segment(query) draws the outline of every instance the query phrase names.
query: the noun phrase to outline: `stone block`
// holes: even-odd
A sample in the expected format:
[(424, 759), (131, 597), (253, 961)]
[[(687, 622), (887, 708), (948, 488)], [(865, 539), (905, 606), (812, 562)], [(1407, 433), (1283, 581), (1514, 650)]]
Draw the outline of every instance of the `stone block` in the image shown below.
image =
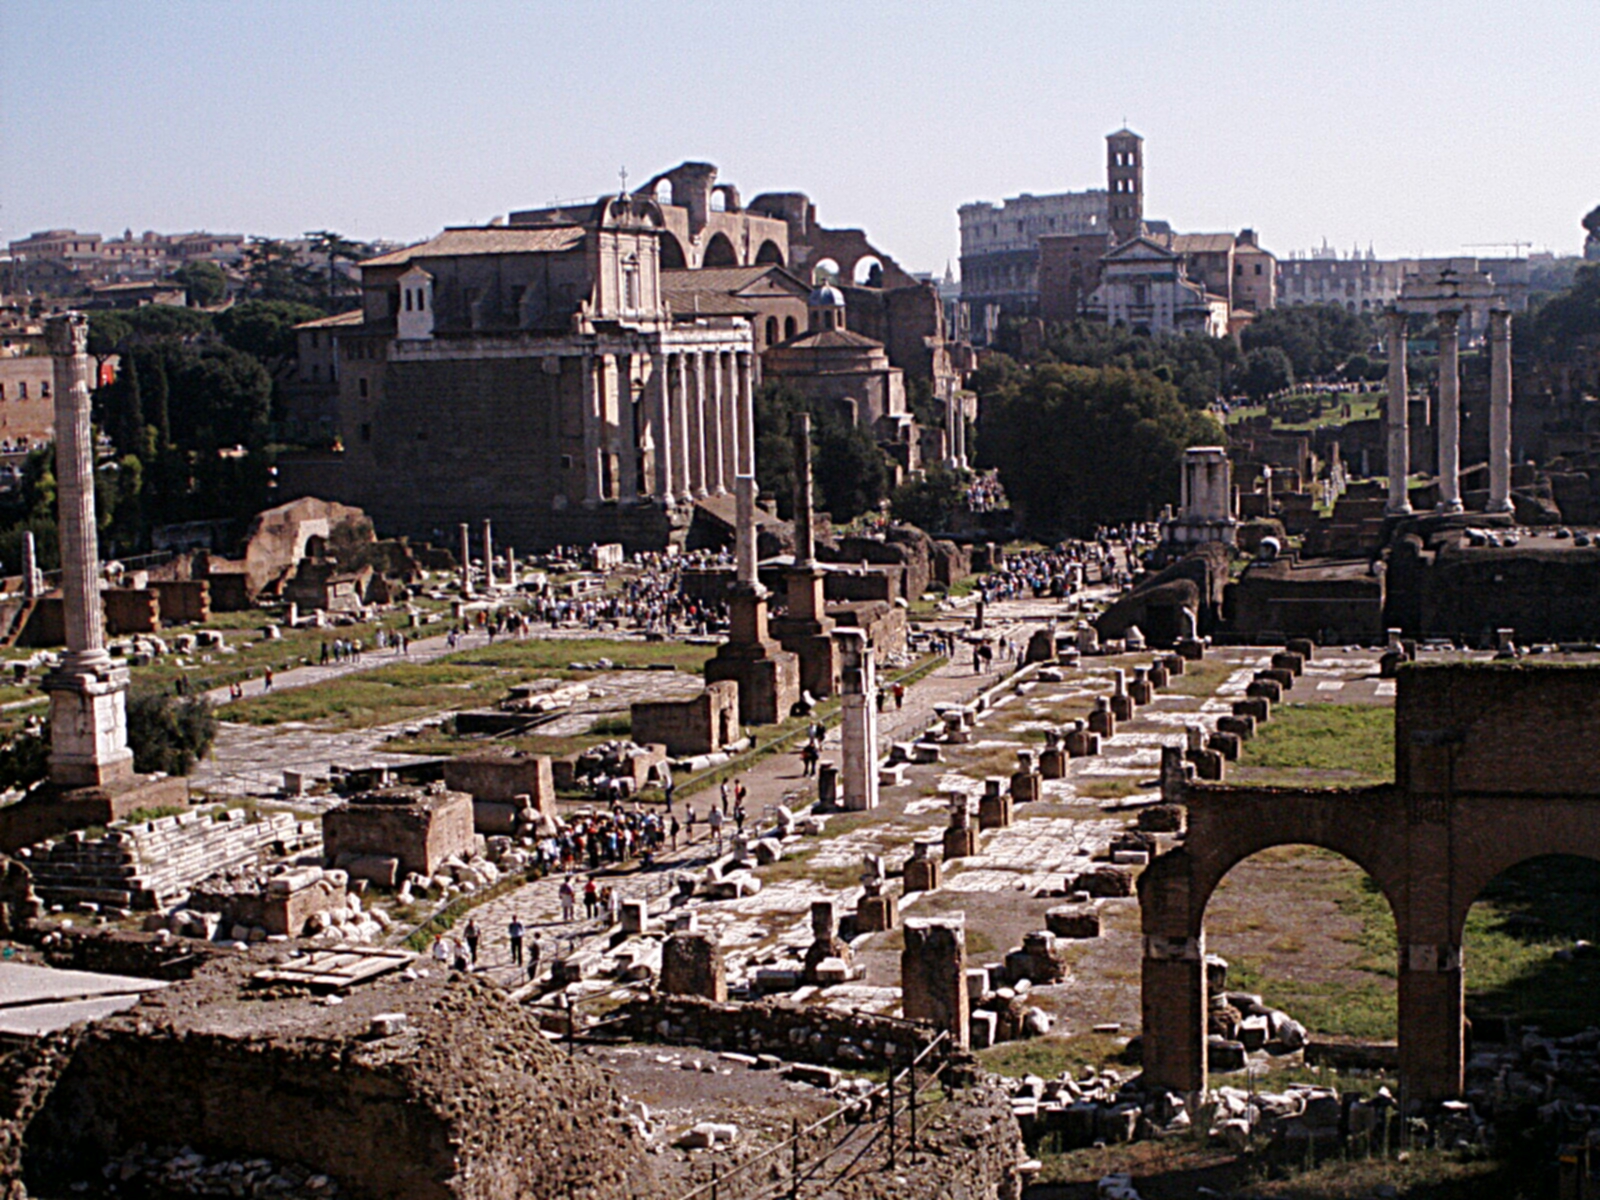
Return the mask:
[(1217, 731), (1219, 735), (1227, 735), (1239, 740), (1247, 740), (1254, 736), (1256, 723), (1255, 718), (1250, 716), (1221, 716), (1217, 722)]
[(1131, 694), (1125, 693), (1110, 697), (1110, 707), (1112, 716), (1119, 721), (1131, 720), (1135, 710), (1135, 703)]
[(890, 765), (880, 765), (878, 769), (879, 787), (895, 787), (902, 786), (905, 782), (906, 763), (897, 763)]
[(905, 1019), (928, 1022), (950, 1032), (959, 1046), (969, 1046), (970, 1010), (967, 988), (965, 932), (962, 917), (908, 918), (904, 931), (905, 942), (901, 957), (902, 1008)]
[(1040, 799), (1042, 792), (1042, 776), (1036, 772), (1017, 772), (1012, 775), (1010, 782), (1010, 793), (1012, 800), (1016, 803), (1036, 802)]
[(1210, 749), (1189, 750), (1185, 756), (1186, 760), (1194, 765), (1197, 779), (1218, 783), (1224, 779), (1225, 761), (1221, 753)]
[(1065, 744), (1069, 755), (1074, 758), (1079, 757), (1097, 756), (1100, 752), (1100, 733), (1089, 729), (1071, 731), (1066, 737)]
[(1158, 660), (1150, 666), (1149, 681), (1153, 688), (1160, 689), (1167, 687), (1169, 683), (1170, 673), (1163, 660)]
[(1117, 850), (1112, 853), (1112, 864), (1122, 866), (1135, 866), (1142, 867), (1148, 865), (1150, 858), (1149, 851), (1129, 849), (1125, 850)]
[(944, 861), (954, 861), (962, 858), (976, 856), (979, 852), (979, 831), (969, 827), (964, 828), (949, 828), (944, 831), (942, 842), (943, 856)]
[(1094, 708), (1088, 716), (1087, 730), (1107, 739), (1115, 735), (1117, 718), (1111, 710), (1109, 697), (1098, 697)]
[(1271, 655), (1271, 667), (1275, 670), (1286, 670), (1293, 676), (1297, 677), (1301, 675), (1304, 669), (1305, 659), (1297, 653), (1287, 652), (1281, 652)]
[(1282, 700), (1282, 688), (1280, 683), (1272, 679), (1257, 677), (1248, 684), (1246, 690), (1247, 697), (1265, 699), (1272, 703), (1276, 703)]
[(1194, 661), (1199, 661), (1204, 658), (1205, 650), (1205, 643), (1197, 638), (1185, 638), (1178, 642), (1176, 648), (1177, 654), (1185, 660)]
[(1228, 1072), (1243, 1070), (1247, 1063), (1245, 1047), (1242, 1043), (1214, 1036), (1208, 1039), (1207, 1058), (1209, 1070)]
[(1178, 804), (1158, 803), (1141, 808), (1138, 813), (1137, 824), (1139, 829), (1154, 833), (1179, 833), (1183, 831), (1185, 814), (1183, 806)]
[(969, 1016), (969, 1028), (970, 1048), (974, 1050), (989, 1048), (995, 1044), (998, 1016), (994, 1011), (980, 1009), (972, 1012)]
[(647, 902), (640, 900), (624, 900), (620, 906), (620, 919), (621, 929), (624, 934), (635, 935), (646, 933), (650, 926)]
[(1060, 938), (1096, 938), (1100, 936), (1100, 910), (1091, 904), (1060, 904), (1044, 913), (1045, 928)]
[(1070, 754), (1063, 744), (1045, 749), (1040, 756), (1040, 777), (1044, 780), (1058, 780), (1065, 777)]
[(858, 903), (856, 915), (856, 928), (858, 933), (884, 932), (895, 928), (898, 922), (897, 900), (893, 895), (864, 895)]
[(1289, 638), (1286, 642), (1285, 648), (1286, 652), (1299, 655), (1304, 663), (1310, 663), (1314, 657), (1314, 644), (1310, 638)]
[(1069, 893), (1081, 891), (1092, 897), (1128, 897), (1134, 895), (1134, 876), (1126, 870), (1111, 865), (1097, 868), (1068, 877), (1064, 889)]
[(1128, 686), (1129, 697), (1136, 706), (1144, 706), (1150, 704), (1154, 698), (1154, 688), (1147, 677), (1142, 679), (1136, 677)]
[(1242, 740), (1236, 732), (1219, 730), (1208, 737), (1207, 748), (1219, 752), (1227, 761), (1237, 761), (1241, 751)]
[(978, 825), (980, 830), (1009, 828), (1013, 821), (1013, 798), (1007, 793), (991, 794), (987, 793), (979, 799)]
[(1170, 677), (1182, 676), (1186, 669), (1186, 661), (1183, 656), (1175, 653), (1165, 656), (1160, 660)]
[(1249, 717), (1259, 726), (1270, 719), (1272, 701), (1264, 696), (1255, 696), (1234, 701), (1232, 707), (1233, 715), (1243, 717)]
[(924, 856), (913, 858), (906, 863), (903, 875), (903, 892), (908, 895), (917, 892), (938, 890), (942, 882), (942, 865), (939, 860)]
[(920, 740), (912, 745), (911, 761), (916, 764), (932, 764), (942, 762), (942, 750), (938, 743), (924, 740)]
[(681, 931), (669, 936), (663, 946), (660, 988), (666, 994), (699, 996), (719, 1003), (727, 1000), (726, 974), (719, 941), (710, 933)]

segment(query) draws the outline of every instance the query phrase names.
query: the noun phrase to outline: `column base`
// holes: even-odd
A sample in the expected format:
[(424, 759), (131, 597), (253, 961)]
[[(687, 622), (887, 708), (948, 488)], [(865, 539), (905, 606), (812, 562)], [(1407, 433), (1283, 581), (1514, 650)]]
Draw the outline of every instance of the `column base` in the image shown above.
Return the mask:
[(1510, 513), (1514, 512), (1514, 507), (1511, 500), (1507, 499), (1498, 502), (1492, 501), (1485, 508), (1485, 513)]
[(1410, 503), (1408, 501), (1402, 505), (1396, 505), (1392, 504), (1386, 505), (1384, 512), (1386, 517), (1400, 517), (1413, 515), (1414, 510)]
[(1465, 511), (1462, 502), (1458, 500), (1451, 501), (1440, 501), (1436, 507), (1435, 512), (1441, 514), (1446, 515), (1459, 514)]

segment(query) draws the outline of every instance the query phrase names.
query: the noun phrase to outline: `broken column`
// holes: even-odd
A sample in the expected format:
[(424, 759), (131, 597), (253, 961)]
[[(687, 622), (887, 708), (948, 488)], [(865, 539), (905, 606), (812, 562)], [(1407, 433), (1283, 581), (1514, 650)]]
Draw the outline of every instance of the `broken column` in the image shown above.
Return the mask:
[(755, 521), (754, 449), (741, 446), (742, 466), (748, 469), (736, 479), (737, 524), (736, 533), (736, 577), (729, 592), (730, 622), (729, 638), (703, 669), (707, 682), (731, 679), (739, 684), (740, 721), (746, 725), (774, 724), (788, 717), (800, 695), (799, 660), (769, 635), (766, 590), (758, 580)]
[(1408, 477), (1411, 472), (1411, 402), (1406, 381), (1406, 314), (1391, 308), (1384, 316), (1389, 349), (1388, 398), (1385, 402), (1383, 418), (1388, 440), (1389, 500), (1384, 506), (1384, 513), (1389, 516), (1404, 516), (1412, 511)]
[(1127, 690), (1126, 673), (1123, 668), (1114, 668), (1111, 673), (1113, 692), (1109, 699), (1111, 712), (1117, 720), (1131, 720), (1134, 714), (1134, 700)]
[(1065, 732), (1060, 730), (1052, 730), (1046, 732), (1046, 745), (1039, 757), (1039, 774), (1043, 780), (1057, 780), (1065, 778), (1069, 754), (1064, 744)]
[(1499, 307), (1490, 310), (1490, 409), (1489, 496), (1485, 512), (1496, 513), (1510, 513), (1513, 508), (1510, 497), (1512, 454), (1512, 407), (1511, 312)]
[(127, 668), (115, 665), (105, 647), (94, 495), (94, 457), (89, 395), (88, 320), (80, 313), (70, 313), (47, 321), (47, 340), (54, 362), (57, 499), (66, 650), (58, 667), (47, 676), (43, 685), (50, 697), (52, 739), (49, 780), (61, 788), (96, 787), (133, 777), (132, 751), (127, 747), (125, 695), (129, 682)]
[(1186, 725), (1186, 746), (1185, 759), (1194, 765), (1196, 775), (1199, 779), (1207, 781), (1221, 781), (1224, 776), (1224, 757), (1220, 751), (1209, 748), (1206, 744), (1206, 736), (1204, 728), (1198, 725)]
[(846, 982), (853, 972), (853, 952), (849, 944), (838, 937), (835, 905), (830, 899), (812, 902), (811, 913), (813, 940), (803, 959), (802, 980), (806, 985), (823, 985)]
[(1019, 750), (1018, 755), (1018, 769), (1010, 778), (1010, 796), (1015, 803), (1033, 802), (1039, 800), (1042, 793), (1042, 784), (1040, 772), (1035, 768), (1035, 753), (1030, 750)]
[(696, 996), (719, 1002), (727, 1001), (725, 966), (719, 941), (713, 933), (695, 931), (680, 931), (670, 935), (663, 945), (660, 983), (661, 991), (666, 994)]
[(903, 870), (903, 892), (907, 895), (917, 892), (934, 891), (939, 889), (942, 883), (942, 865), (940, 861), (931, 857), (929, 843), (919, 841), (913, 843), (912, 856), (906, 863)]
[(877, 689), (872, 649), (863, 629), (845, 628), (834, 631), (840, 647), (841, 685), (842, 807), (854, 811), (875, 809), (879, 802), (878, 764)]
[(1088, 730), (1101, 737), (1109, 738), (1115, 735), (1117, 719), (1112, 710), (1112, 697), (1102, 696), (1095, 697), (1093, 709), (1088, 718)]
[(861, 879), (864, 891), (857, 905), (856, 930), (858, 934), (889, 931), (896, 927), (898, 920), (898, 911), (896, 898), (885, 890), (885, 879), (881, 861), (873, 857), (869, 861)]
[(471, 559), (470, 532), (469, 525), (465, 522), (461, 522), (458, 529), (461, 579), (461, 590), (463, 597), (470, 598), (473, 594), (473, 588), (471, 578)]
[(1154, 688), (1151, 682), (1149, 668), (1141, 666), (1134, 669), (1134, 678), (1128, 686), (1129, 695), (1136, 706), (1144, 706), (1150, 704), (1154, 697)]
[(1004, 781), (998, 777), (987, 777), (985, 781), (985, 790), (979, 801), (979, 830), (1008, 828), (1012, 824), (1013, 816), (1012, 796), (1004, 790)]
[[(1069, 757), (1084, 757), (1098, 755), (1100, 750), (1100, 733), (1092, 729), (1082, 720), (1075, 720), (1065, 736), (1064, 745)], [(1109, 719), (1109, 709), (1104, 715)]]
[(969, 803), (965, 794), (956, 794), (950, 798), (950, 823), (943, 835), (943, 857), (946, 862), (976, 855), (979, 851), (979, 833), (972, 827)]
[(815, 559), (814, 511), (811, 454), (810, 413), (795, 415), (792, 438), (796, 474), (794, 496), (794, 563), (786, 573), (786, 614), (771, 621), (771, 630), (785, 649), (794, 653), (799, 660), (800, 686), (815, 698), (830, 697), (837, 693), (839, 672), (838, 649), (832, 637), (834, 621), (826, 615), (823, 573)]
[(903, 1015), (907, 1020), (927, 1022), (950, 1033), (957, 1044), (965, 1047), (969, 1040), (969, 1016), (964, 917), (955, 916), (935, 918), (909, 918), (904, 925), (904, 947), (901, 958)]
[(38, 567), (35, 540), (33, 532), (29, 530), (23, 532), (22, 551), (22, 571), (24, 597), (29, 600), (35, 600), (44, 594), (44, 585), (43, 574)]
[(495, 584), (493, 542), (491, 521), (486, 518), (483, 522), (482, 538), (485, 578), (485, 592), (489, 593), (493, 591)]

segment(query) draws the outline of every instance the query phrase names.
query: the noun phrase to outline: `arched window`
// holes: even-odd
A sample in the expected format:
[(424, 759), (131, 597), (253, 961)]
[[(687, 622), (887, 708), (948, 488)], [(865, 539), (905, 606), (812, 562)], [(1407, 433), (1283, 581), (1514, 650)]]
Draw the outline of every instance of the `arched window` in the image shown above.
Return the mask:
[(779, 323), (776, 316), (770, 316), (766, 319), (765, 328), (765, 340), (768, 345), (775, 344), (779, 339)]

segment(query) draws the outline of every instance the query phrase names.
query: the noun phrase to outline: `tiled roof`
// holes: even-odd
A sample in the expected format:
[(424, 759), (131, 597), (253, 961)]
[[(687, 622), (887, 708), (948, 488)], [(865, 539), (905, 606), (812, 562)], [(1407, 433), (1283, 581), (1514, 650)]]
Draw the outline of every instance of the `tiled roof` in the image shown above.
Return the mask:
[(401, 266), (420, 258), (437, 258), (482, 255), (561, 252), (576, 248), (584, 242), (585, 230), (579, 226), (556, 226), (522, 227), (494, 226), (449, 228), (426, 242), (362, 261), (361, 267)]
[(364, 313), (359, 309), (354, 309), (349, 311), (297, 324), (294, 328), (299, 329), (317, 329), (350, 326), (358, 326), (364, 323)]

